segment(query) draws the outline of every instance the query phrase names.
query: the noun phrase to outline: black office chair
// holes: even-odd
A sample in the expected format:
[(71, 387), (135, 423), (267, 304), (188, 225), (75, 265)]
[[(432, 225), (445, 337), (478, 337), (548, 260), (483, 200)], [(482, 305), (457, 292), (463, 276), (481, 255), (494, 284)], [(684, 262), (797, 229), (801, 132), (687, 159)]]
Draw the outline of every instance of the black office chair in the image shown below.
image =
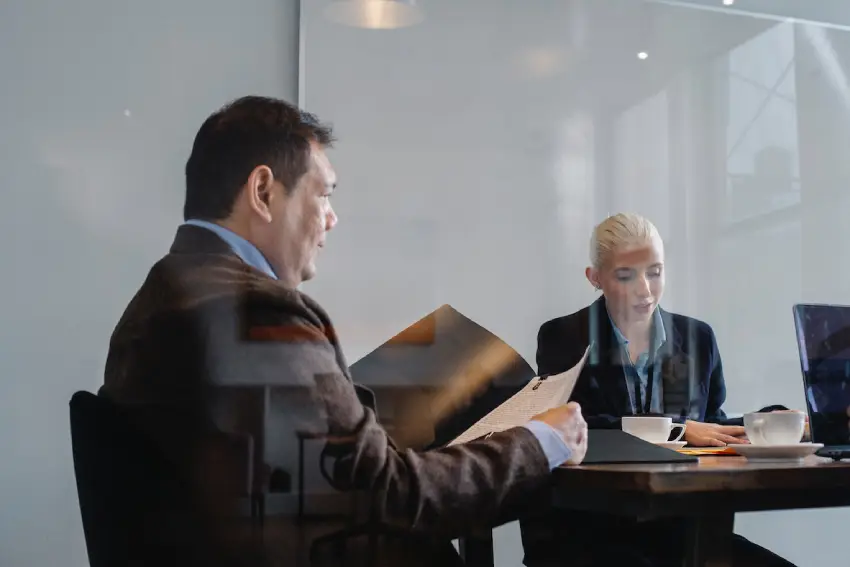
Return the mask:
[[(192, 492), (175, 467), (147, 437), (139, 433), (121, 409), (105, 398), (83, 391), (75, 392), (69, 403), (73, 459), (84, 534), (91, 567), (119, 567), (140, 565), (175, 566), (214, 565), (213, 551), (202, 532), (207, 519), (198, 517), (190, 498)], [(233, 440), (234, 450), (243, 454), (246, 463), (251, 463), (251, 440), (245, 436), (234, 436)], [(246, 483), (253, 478), (250, 468), (246, 467)], [(246, 484), (246, 490), (251, 494), (251, 486)]]

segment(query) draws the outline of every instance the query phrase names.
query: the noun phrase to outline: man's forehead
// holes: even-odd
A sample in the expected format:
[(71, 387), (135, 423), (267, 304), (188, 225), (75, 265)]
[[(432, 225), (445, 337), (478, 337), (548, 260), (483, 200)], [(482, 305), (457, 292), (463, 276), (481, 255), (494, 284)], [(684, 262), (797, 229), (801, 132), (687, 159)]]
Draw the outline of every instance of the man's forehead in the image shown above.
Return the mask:
[(336, 185), (336, 174), (323, 147), (315, 143), (311, 143), (311, 159), (313, 167), (327, 185)]

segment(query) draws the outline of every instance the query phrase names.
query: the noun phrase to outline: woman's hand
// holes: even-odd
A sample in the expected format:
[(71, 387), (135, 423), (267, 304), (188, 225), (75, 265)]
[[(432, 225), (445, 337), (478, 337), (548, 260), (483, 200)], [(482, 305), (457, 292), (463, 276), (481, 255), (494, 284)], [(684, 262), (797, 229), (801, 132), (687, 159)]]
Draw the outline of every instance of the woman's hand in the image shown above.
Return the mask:
[(745, 428), (742, 426), (735, 426), (723, 425), (687, 420), (684, 439), (690, 446), (705, 447), (722, 447), (728, 444), (748, 444), (745, 434)]

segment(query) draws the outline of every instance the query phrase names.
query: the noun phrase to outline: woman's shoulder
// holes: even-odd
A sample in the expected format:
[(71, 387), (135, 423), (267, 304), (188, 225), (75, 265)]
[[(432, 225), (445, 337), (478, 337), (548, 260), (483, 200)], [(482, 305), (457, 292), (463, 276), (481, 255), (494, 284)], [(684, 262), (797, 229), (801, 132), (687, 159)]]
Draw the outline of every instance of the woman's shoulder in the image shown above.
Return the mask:
[(682, 336), (692, 335), (699, 340), (714, 341), (714, 332), (711, 326), (706, 322), (700, 319), (669, 311), (660, 308), (661, 316), (667, 331), (669, 327), (676, 333)]

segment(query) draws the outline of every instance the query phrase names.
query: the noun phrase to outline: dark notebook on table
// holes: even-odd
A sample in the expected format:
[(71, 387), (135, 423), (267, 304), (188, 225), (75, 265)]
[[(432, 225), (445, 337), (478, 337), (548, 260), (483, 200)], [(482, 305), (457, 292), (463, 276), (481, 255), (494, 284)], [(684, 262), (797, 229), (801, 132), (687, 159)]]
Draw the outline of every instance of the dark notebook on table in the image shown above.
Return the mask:
[(586, 456), (581, 464), (614, 464), (637, 463), (665, 463), (698, 462), (698, 457), (682, 454), (646, 441), (618, 429), (591, 429), (588, 433), (588, 448)]

